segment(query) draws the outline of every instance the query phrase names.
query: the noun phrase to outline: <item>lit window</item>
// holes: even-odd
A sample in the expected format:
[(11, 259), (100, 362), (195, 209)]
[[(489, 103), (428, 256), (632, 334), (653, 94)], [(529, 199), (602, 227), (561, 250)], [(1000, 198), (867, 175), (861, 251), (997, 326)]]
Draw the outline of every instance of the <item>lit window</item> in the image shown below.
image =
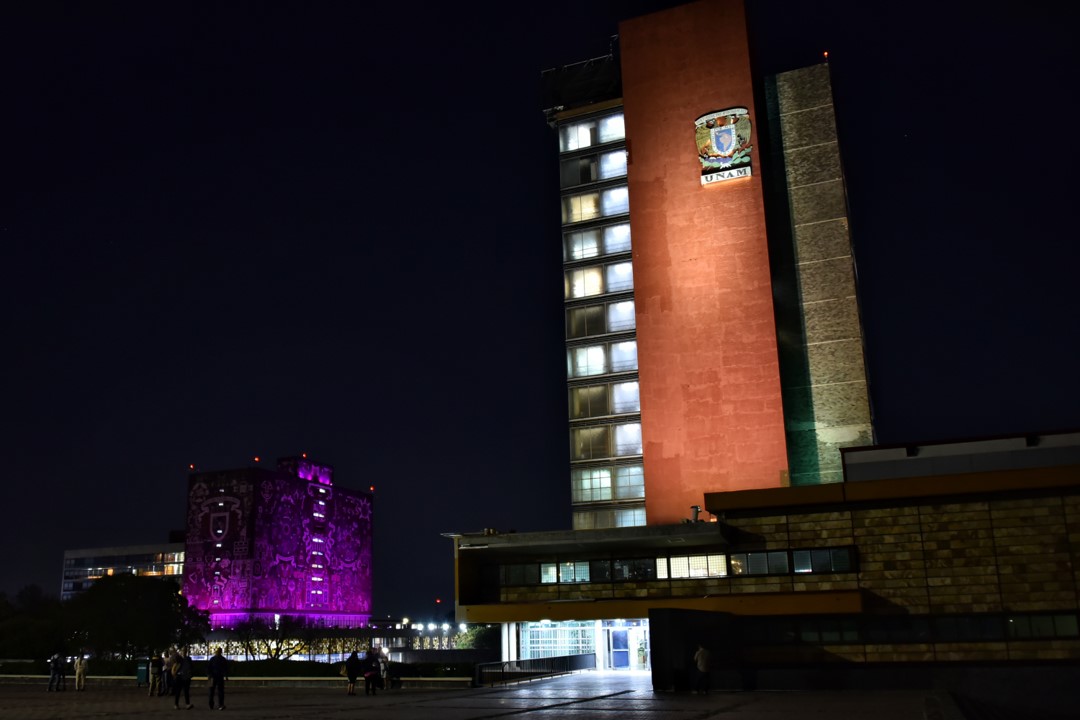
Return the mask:
[(616, 469), (616, 495), (617, 499), (629, 499), (642, 498), (646, 495), (644, 489), (643, 468), (640, 464), (631, 466), (621, 466)]
[(627, 342), (613, 343), (611, 346), (611, 370), (614, 372), (633, 370), (637, 370), (637, 352), (636, 341), (625, 341)]
[(614, 332), (633, 329), (636, 325), (634, 300), (628, 300), (608, 305), (607, 310), (607, 327), (610, 332)]
[[(562, 199), (562, 220), (563, 224), (580, 222), (600, 217), (601, 211), (601, 195), (595, 192), (568, 196)], [(608, 204), (615, 203), (613, 198)], [(605, 196), (612, 191), (605, 191)]]
[(604, 253), (608, 255), (618, 253), (627, 252), (631, 251), (630, 226), (627, 222), (622, 224), (609, 226), (604, 228)]
[(642, 454), (642, 444), (641, 427), (640, 423), (630, 423), (628, 424), (615, 426), (615, 455), (619, 456), (634, 455), (638, 455)]
[(587, 469), (574, 470), (572, 476), (572, 502), (579, 503), (611, 500), (611, 470), (607, 468), (591, 468)]
[(621, 139), (625, 137), (624, 117), (622, 113), (612, 115), (602, 118), (599, 123), (598, 134), (598, 139), (600, 143), (606, 143)]
[(567, 338), (577, 338), (605, 333), (605, 308), (602, 304), (583, 307), (573, 308), (567, 311)]
[(565, 234), (565, 253), (567, 259), (580, 260), (600, 256), (600, 230), (593, 229)]
[(633, 527), (644, 526), (646, 522), (645, 508), (635, 508), (633, 509), (622, 509), (616, 510), (615, 519), (615, 527)]
[(589, 147), (597, 142), (598, 138), (596, 121), (588, 121), (567, 125), (560, 127), (560, 151), (564, 152)]
[(603, 281), (604, 277), (602, 267), (588, 267), (571, 270), (566, 273), (566, 297), (571, 298), (579, 298), (602, 294), (605, 290)]
[(581, 418), (608, 415), (608, 387), (604, 385), (574, 388), (570, 392), (570, 412), (572, 418)]
[(599, 170), (600, 179), (606, 179), (625, 176), (627, 172), (627, 168), (626, 151), (621, 149), (616, 151), (611, 152), (600, 155)]
[(628, 189), (625, 187), (617, 187), (604, 190), (601, 194), (601, 212), (604, 217), (608, 216), (625, 213), (629, 211)]
[(612, 385), (612, 411), (615, 413), (631, 413), (640, 411), (639, 386), (637, 381), (632, 382), (618, 383)]
[(609, 446), (609, 430), (607, 426), (598, 427), (576, 428), (571, 431), (571, 459), (576, 460), (584, 460), (608, 457), (610, 453)]
[(557, 582), (557, 565), (553, 563), (542, 563), (540, 567), (541, 575), (541, 583), (546, 584), (552, 584)]
[(561, 563), (559, 567), (559, 582), (566, 583), (585, 583), (590, 581), (589, 568), (589, 561), (582, 562), (569, 562)]
[(632, 264), (628, 262), (611, 264), (605, 267), (606, 292), (613, 293), (633, 289), (633, 277)]
[(591, 347), (573, 348), (568, 352), (570, 364), (569, 371), (572, 377), (580, 377), (604, 374), (606, 370), (606, 354), (604, 346), (589, 346)]

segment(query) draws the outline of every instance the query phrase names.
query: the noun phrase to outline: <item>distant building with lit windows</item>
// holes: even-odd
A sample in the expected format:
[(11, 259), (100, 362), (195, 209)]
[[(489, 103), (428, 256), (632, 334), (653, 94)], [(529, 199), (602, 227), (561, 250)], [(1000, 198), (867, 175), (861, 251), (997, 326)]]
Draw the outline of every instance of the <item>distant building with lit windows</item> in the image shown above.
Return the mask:
[(185, 553), (185, 547), (183, 542), (174, 542), (165, 544), (128, 546), (68, 550), (64, 552), (62, 583), (60, 597), (64, 602), (87, 590), (97, 579), (106, 576), (126, 574), (142, 576), (162, 576), (175, 580), (178, 590), (182, 582)]
[(321, 627), (362, 627), (370, 620), (372, 595), (372, 494), (334, 485), (332, 467), (302, 457), (278, 459), (276, 471), (258, 467), (191, 474), (189, 479), (184, 594), (193, 606), (210, 613), (212, 628), (231, 627), (247, 621), (275, 622), (286, 616), (307, 625)]

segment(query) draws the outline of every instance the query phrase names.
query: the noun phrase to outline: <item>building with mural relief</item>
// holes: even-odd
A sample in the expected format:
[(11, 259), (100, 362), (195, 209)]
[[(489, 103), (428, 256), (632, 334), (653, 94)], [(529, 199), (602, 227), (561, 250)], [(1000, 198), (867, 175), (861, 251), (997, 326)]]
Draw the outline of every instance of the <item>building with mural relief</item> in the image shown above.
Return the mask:
[(252, 619), (272, 623), (283, 617), (290, 617), (308, 625), (327, 627), (360, 627), (370, 619), (372, 598), (372, 494), (333, 485), (333, 468), (302, 457), (279, 459), (276, 471), (257, 467), (192, 474), (189, 479), (184, 594), (193, 606), (210, 613), (213, 628), (230, 627)]

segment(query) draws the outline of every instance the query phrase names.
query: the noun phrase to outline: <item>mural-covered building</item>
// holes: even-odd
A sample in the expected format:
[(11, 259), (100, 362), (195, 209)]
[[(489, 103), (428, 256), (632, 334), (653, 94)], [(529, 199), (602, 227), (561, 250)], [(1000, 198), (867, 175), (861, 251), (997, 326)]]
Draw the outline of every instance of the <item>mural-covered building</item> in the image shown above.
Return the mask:
[(333, 467), (300, 457), (279, 459), (276, 471), (255, 467), (192, 474), (189, 479), (184, 593), (193, 606), (211, 613), (211, 627), (226, 627), (253, 620), (273, 623), (286, 616), (308, 625), (327, 627), (363, 627), (370, 619), (372, 598), (372, 494), (333, 485)]

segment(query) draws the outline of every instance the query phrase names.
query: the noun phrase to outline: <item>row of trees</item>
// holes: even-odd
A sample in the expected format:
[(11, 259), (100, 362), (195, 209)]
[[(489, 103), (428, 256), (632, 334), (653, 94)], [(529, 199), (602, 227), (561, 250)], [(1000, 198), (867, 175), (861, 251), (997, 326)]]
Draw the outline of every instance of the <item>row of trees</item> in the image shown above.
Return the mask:
[(64, 654), (92, 653), (96, 656), (123, 660), (146, 656), (151, 651), (161, 651), (170, 646), (191, 644), (202, 639), (209, 630), (208, 615), (190, 606), (178, 592), (176, 584), (167, 578), (127, 575), (114, 575), (101, 578), (85, 592), (66, 602), (47, 596), (36, 586), (29, 586), (20, 591), (13, 601), (0, 594), (0, 658), (41, 659), (57, 652)]
[[(100, 658), (131, 660), (172, 647), (202, 645), (210, 629), (208, 614), (189, 606), (174, 582), (166, 578), (129, 575), (114, 575), (100, 578), (85, 592), (66, 602), (47, 596), (36, 586), (25, 587), (12, 601), (0, 593), (0, 658), (34, 660), (43, 659), (55, 652), (67, 655), (88, 653)], [(275, 625), (257, 621), (242, 623), (233, 628), (227, 641), (230, 654), (285, 660), (300, 654), (327, 654), (338, 652), (352, 636), (352, 631), (307, 627), (292, 617), (284, 616)], [(459, 648), (498, 648), (498, 627), (473, 626), (453, 637), (452, 646)]]

